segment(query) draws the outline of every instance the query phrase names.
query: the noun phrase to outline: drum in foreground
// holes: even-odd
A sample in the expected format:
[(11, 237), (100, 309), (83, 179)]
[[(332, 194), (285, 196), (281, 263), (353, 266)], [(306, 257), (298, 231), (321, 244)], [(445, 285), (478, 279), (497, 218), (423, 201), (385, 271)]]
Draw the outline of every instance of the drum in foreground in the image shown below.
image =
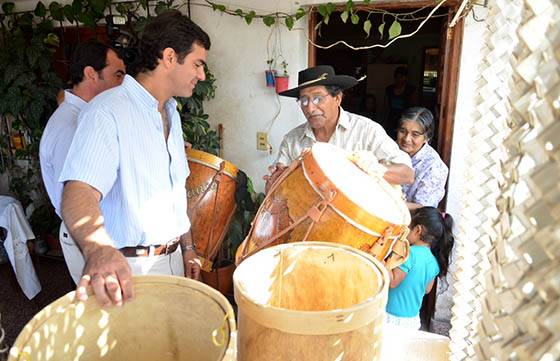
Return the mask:
[(300, 158), (292, 163), (272, 187), (258, 211), (248, 236), (239, 248), (237, 254), (237, 263), (259, 250), (275, 244), (303, 241), (322, 241), (346, 244), (366, 252), (394, 267), (405, 261), (408, 256), (409, 246), (406, 237), (410, 220), (410, 214), (400, 192), (383, 179), (370, 176), (349, 160), (345, 151), (327, 143), (316, 143), (309, 152), (304, 152)]
[(209, 273), (213, 268), (213, 262), (217, 256), (235, 211), (236, 205), (235, 193), (237, 185), (236, 178), (238, 170), (233, 164), (209, 153), (189, 148), (187, 155), (190, 171), (186, 184), (188, 203), (188, 214), (191, 225), (191, 232), (196, 251), (202, 262), (202, 270)]
[(389, 278), (385, 267), (372, 256), (348, 246), (330, 243), (310, 242), (299, 242), (276, 246), (257, 252), (239, 265), (234, 274), (235, 297), (238, 307), (238, 345), (237, 352), (239, 361), (265, 360), (270, 361), (299, 360), (313, 361), (338, 360), (366, 360), (371, 361), (380, 359), (381, 332), (387, 299)]
[(85, 302), (74, 301), (74, 292), (69, 293), (46, 307), (33, 317), (17, 338), (9, 354), (9, 361), (78, 360), (82, 361), (105, 360), (161, 361), (194, 360), (214, 361), (219, 360), (235, 360), (235, 337), (231, 337), (235, 330), (235, 319), (231, 305), (219, 292), (197, 281), (173, 276), (141, 276), (133, 278), (135, 287), (135, 298), (121, 307), (101, 308), (93, 295)]

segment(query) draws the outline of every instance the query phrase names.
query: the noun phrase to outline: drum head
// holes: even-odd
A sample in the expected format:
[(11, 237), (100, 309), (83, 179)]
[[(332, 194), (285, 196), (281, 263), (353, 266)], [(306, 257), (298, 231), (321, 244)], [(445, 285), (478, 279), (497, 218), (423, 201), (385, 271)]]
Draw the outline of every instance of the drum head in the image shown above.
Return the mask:
[(369, 175), (348, 159), (348, 153), (344, 150), (333, 145), (326, 143), (318, 142), (312, 148), (312, 155), (323, 172), (327, 177), (336, 187), (341, 192), (351, 201), (365, 211), (375, 216), (394, 224), (407, 225), (410, 223), (410, 213), (403, 199), (401, 198), (402, 192), (392, 186), (382, 178), (376, 178)]

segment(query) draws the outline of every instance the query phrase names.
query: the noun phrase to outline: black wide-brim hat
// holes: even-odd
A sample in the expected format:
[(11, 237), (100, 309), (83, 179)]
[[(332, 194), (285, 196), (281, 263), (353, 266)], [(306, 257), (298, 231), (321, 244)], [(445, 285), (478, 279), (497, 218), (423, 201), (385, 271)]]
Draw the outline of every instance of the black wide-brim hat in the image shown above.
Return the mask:
[(292, 89), (289, 89), (278, 94), (279, 95), (298, 98), (300, 90), (308, 87), (324, 85), (322, 86), (336, 85), (342, 88), (342, 90), (350, 88), (354, 86), (358, 83), (357, 79), (351, 76), (343, 75), (336, 75), (332, 66), (325, 65), (321, 65), (300, 71), (298, 75), (298, 86)]

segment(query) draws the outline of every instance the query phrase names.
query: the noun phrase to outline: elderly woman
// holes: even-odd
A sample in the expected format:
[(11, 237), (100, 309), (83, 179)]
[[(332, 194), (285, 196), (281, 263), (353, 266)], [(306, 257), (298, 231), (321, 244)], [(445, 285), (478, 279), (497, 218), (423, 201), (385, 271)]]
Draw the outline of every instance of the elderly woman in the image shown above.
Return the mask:
[(413, 209), (425, 206), (437, 207), (439, 202), (443, 199), (445, 192), (445, 186), (448, 174), (448, 168), (441, 159), (436, 151), (428, 144), (434, 133), (434, 121), (432, 113), (428, 109), (421, 107), (412, 107), (404, 110), (400, 117), (399, 124), (397, 131), (397, 142), (401, 150), (409, 154), (412, 160), (412, 164), (415, 171), (415, 180), (413, 184), (409, 185), (403, 185), (403, 191), (404, 191), (409, 209)]

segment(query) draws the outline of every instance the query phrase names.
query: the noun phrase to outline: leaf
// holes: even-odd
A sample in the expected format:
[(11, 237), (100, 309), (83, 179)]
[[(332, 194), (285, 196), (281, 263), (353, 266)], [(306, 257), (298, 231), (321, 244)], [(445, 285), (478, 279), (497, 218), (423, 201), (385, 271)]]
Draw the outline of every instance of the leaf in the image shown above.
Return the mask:
[(367, 4), (366, 5), (370, 3), (371, 0), (363, 0), (363, 4)]
[(327, 9), (327, 15), (333, 14), (332, 13), (336, 8), (336, 6), (331, 2), (330, 2), (326, 5)]
[(352, 11), (353, 6), (353, 2), (352, 0), (348, 0), (345, 5), (345, 10), (350, 12), (351, 11)]
[(65, 5), (63, 9), (63, 11), (64, 15), (69, 22), (72, 23), (75, 21), (74, 10), (72, 6), (70, 5)]
[(389, 29), (389, 40), (394, 38), (400, 35), (402, 31), (402, 28), (400, 23), (396, 20), (395, 20)]
[(250, 11), (249, 13), (244, 16), (244, 18), (248, 25), (250, 25), (253, 19), (256, 15), (255, 11)]
[(378, 30), (380, 34), (380, 38), (384, 37), (383, 36), (385, 23), (383, 22), (378, 28)]
[(323, 20), (324, 23), (328, 25), (329, 19), (330, 21), (330, 17), (328, 14)]
[(162, 1), (159, 1), (156, 6), (154, 10), (155, 10), (156, 14), (158, 15), (168, 10), (169, 8), (166, 2)]
[(22, 15), (21, 14), (20, 20), (19, 18), (20, 24), (27, 25), (32, 25), (33, 23), (33, 15), (30, 13), (26, 13)]
[(292, 16), (288, 16), (287, 18), (286, 16), (285, 23), (286, 25), (289, 30), (293, 30), (292, 29), (294, 25), (294, 18)]
[(105, 9), (106, 3), (105, 5), (105, 0), (89, 0), (91, 7), (95, 12), (99, 13), (103, 13), (103, 12)]
[(235, 10), (235, 14), (239, 16), (243, 16), (243, 10), (238, 8), (238, 9)]
[(83, 13), (78, 16), (78, 20), (85, 25), (89, 27), (95, 28), (96, 24), (95, 20), (92, 14), (88, 13)]
[(15, 4), (12, 2), (6, 2), (2, 4), (2, 9), (5, 14), (10, 14), (14, 11), (15, 7)]
[(36, 6), (34, 12), (35, 16), (40, 17), (44, 17), (46, 14), (46, 8), (44, 4), (40, 1), (39, 1)]
[(367, 35), (366, 38), (370, 36), (370, 32), (371, 28), (372, 25), (370, 20), (366, 20), (364, 23), (363, 28)]
[(41, 55), (41, 51), (36, 47), (35, 46), (31, 46), (26, 49), (27, 56), (29, 63), (30, 67), (33, 68), (37, 62), (37, 61)]
[(276, 21), (274, 17), (270, 16), (266, 16), (264, 17), (263, 18), (263, 23), (267, 26), (272, 26), (275, 22)]
[(360, 19), (358, 15), (355, 13), (354, 12), (351, 16), (351, 20), (352, 24), (356, 25), (358, 24)]
[(217, 9), (222, 12), (225, 12), (226, 10), (226, 6), (224, 5), (219, 4), (221, 5), (217, 5)]
[(83, 8), (82, 1), (80, 0), (75, 0), (72, 2), (73, 14), (74, 12), (74, 17), (76, 17), (76, 15), (81, 13)]
[(342, 23), (346, 23), (348, 19), (349, 15), (349, 12), (347, 11), (343, 11), (345, 12), (342, 12), (340, 16), (342, 21), (344, 22)]
[(60, 21), (64, 20), (63, 10), (59, 3), (57, 2), (51, 2), (49, 6), (49, 11), (53, 20)]
[(302, 8), (298, 8), (295, 15), (296, 20), (298, 20), (303, 17), (307, 14), (307, 12), (306, 10)]
[(319, 5), (318, 9), (317, 9), (320, 15), (324, 18), (328, 15), (327, 11), (327, 7), (324, 5)]
[(146, 10), (148, 6), (148, 0), (139, 0), (139, 2), (143, 9)]

